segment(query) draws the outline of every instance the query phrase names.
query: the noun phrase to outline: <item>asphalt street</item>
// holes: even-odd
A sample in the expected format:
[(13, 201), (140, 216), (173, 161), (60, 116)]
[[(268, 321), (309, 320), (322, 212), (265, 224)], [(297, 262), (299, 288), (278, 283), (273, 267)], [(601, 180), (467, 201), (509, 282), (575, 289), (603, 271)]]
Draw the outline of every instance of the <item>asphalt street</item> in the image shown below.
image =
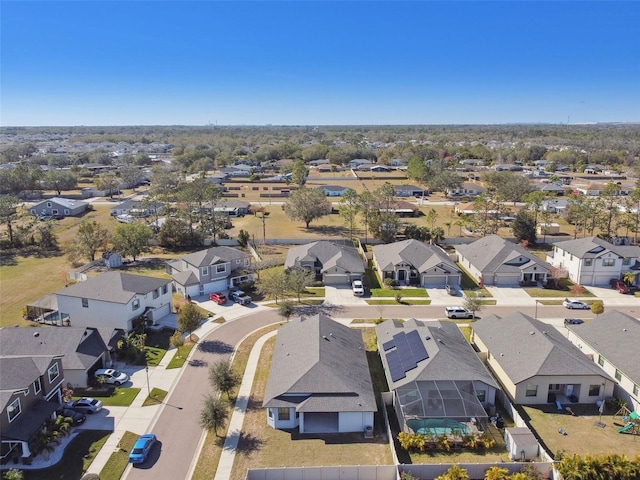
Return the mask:
[[(193, 464), (197, 459), (202, 432), (198, 422), (202, 400), (205, 395), (212, 392), (208, 379), (208, 366), (222, 359), (228, 359), (242, 339), (257, 329), (282, 320), (275, 309), (261, 309), (255, 312), (248, 311), (246, 315), (221, 325), (200, 341), (170, 394), (165, 401), (165, 406), (150, 430), (158, 436), (161, 448), (156, 448), (153, 457), (142, 467), (128, 467), (122, 478), (131, 479), (175, 480), (188, 478)], [(300, 315), (307, 316), (322, 312), (338, 320), (389, 318), (413, 318), (431, 320), (445, 317), (443, 306), (320, 306), (303, 307), (296, 312)], [(591, 311), (568, 310), (561, 306), (534, 305), (530, 306), (486, 306), (479, 313), (480, 317), (495, 313), (501, 316), (519, 311), (558, 327), (562, 327), (564, 317), (593, 318)], [(640, 313), (640, 301), (638, 306), (618, 307), (619, 310), (637, 317)], [(216, 472), (211, 472), (212, 479)]]
[(208, 379), (208, 366), (220, 360), (229, 359), (235, 348), (246, 335), (255, 330), (270, 324), (282, 321), (274, 308), (260, 313), (236, 319), (215, 329), (205, 338), (200, 340), (183, 372), (173, 390), (165, 400), (165, 406), (152, 429), (160, 441), (160, 448), (154, 448), (154, 456), (141, 467), (128, 467), (122, 478), (131, 479), (176, 480), (186, 478), (198, 449), (202, 430), (198, 423), (203, 398), (213, 391)]

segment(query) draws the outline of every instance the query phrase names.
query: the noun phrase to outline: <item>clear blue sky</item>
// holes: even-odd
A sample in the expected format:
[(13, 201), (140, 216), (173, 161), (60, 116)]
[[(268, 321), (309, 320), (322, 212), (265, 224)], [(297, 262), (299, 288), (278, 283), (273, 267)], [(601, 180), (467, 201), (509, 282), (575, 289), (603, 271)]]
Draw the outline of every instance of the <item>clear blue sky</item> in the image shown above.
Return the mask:
[(202, 125), (210, 122), (222, 125), (263, 125), (508, 123), (535, 122), (640, 122), (640, 2), (543, 1), (409, 2), (357, 1), (220, 2), (122, 1), (39, 2), (3, 0), (1, 8), (1, 125)]

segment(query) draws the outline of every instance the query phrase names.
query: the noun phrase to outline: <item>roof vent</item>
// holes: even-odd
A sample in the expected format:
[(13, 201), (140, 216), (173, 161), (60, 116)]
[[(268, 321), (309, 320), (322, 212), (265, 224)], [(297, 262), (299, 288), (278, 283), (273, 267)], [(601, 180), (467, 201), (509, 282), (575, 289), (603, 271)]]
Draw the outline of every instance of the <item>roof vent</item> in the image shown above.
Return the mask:
[(331, 331), (329, 335), (330, 335), (330, 336), (335, 338), (335, 336)]
[(529, 334), (531, 335), (535, 335), (535, 331), (530, 331)]
[(327, 336), (323, 336), (323, 339), (327, 340), (328, 342), (329, 340), (329, 338)]
[(426, 340), (431, 340), (431, 337), (430, 336), (426, 336), (425, 339)]
[(627, 328), (623, 328), (623, 332), (627, 332)]
[(39, 332), (38, 333), (37, 331), (33, 333), (34, 338), (35, 337), (38, 337), (40, 335)]

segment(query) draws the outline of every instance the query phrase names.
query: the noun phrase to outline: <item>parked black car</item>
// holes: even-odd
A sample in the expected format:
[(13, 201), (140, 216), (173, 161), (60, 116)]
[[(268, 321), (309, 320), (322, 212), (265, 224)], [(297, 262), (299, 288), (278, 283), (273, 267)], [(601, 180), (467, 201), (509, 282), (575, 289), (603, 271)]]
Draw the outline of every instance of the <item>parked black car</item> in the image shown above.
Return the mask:
[(64, 408), (57, 411), (57, 415), (71, 418), (73, 422), (73, 425), (79, 425), (83, 423), (86, 419), (86, 415), (80, 412), (68, 408)]

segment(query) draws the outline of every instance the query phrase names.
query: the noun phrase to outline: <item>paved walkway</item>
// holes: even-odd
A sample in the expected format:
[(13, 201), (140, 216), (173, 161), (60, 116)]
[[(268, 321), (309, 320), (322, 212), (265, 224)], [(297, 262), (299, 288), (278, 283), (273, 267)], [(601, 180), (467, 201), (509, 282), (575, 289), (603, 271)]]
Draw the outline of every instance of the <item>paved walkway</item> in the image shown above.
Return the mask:
[[(85, 424), (75, 429), (72, 435), (62, 441), (61, 445), (66, 446), (81, 429), (108, 430), (113, 432), (88, 469), (88, 473), (99, 473), (117, 448), (126, 430), (140, 434), (151, 432), (164, 407), (172, 405), (165, 404), (141, 407), (148, 395), (149, 385), (171, 392), (184, 369), (170, 369), (166, 368), (177, 351), (173, 349), (167, 352), (158, 366), (149, 368), (148, 372), (143, 368), (118, 364), (118, 368), (130, 374), (132, 386), (142, 389), (129, 407), (106, 407), (98, 414), (88, 415)], [(275, 331), (261, 338), (255, 345), (250, 355), (230, 422), (228, 435), (224, 444), (215, 480), (227, 480), (230, 476), (253, 380), (262, 345)], [(536, 299), (529, 296), (523, 289), (517, 288), (510, 289), (487, 287), (498, 306), (510, 306), (531, 307), (536, 305)], [(272, 309), (259, 305), (246, 306), (234, 305), (226, 307), (217, 305), (202, 297), (200, 306), (223, 316), (229, 321), (247, 314)], [(604, 301), (606, 307), (625, 306), (640, 306), (640, 299), (627, 295), (622, 295), (611, 289), (590, 287), (591, 291)], [(367, 304), (362, 298), (353, 296), (350, 288), (343, 289), (328, 287), (326, 303), (333, 305), (355, 306)], [(428, 289), (432, 305), (449, 305), (462, 304), (463, 296), (452, 297), (443, 289)], [(19, 469), (36, 469), (45, 468), (58, 462), (62, 455), (64, 448), (57, 448), (46, 460), (43, 455), (36, 457), (31, 465), (19, 465)], [(207, 320), (195, 333), (199, 338), (203, 338), (221, 325)], [(194, 454), (189, 479), (198, 459), (207, 434), (203, 433), (199, 448)], [(562, 319), (551, 319), (550, 323), (560, 329), (562, 325)], [(348, 326), (351, 322), (352, 318), (334, 318)]]

